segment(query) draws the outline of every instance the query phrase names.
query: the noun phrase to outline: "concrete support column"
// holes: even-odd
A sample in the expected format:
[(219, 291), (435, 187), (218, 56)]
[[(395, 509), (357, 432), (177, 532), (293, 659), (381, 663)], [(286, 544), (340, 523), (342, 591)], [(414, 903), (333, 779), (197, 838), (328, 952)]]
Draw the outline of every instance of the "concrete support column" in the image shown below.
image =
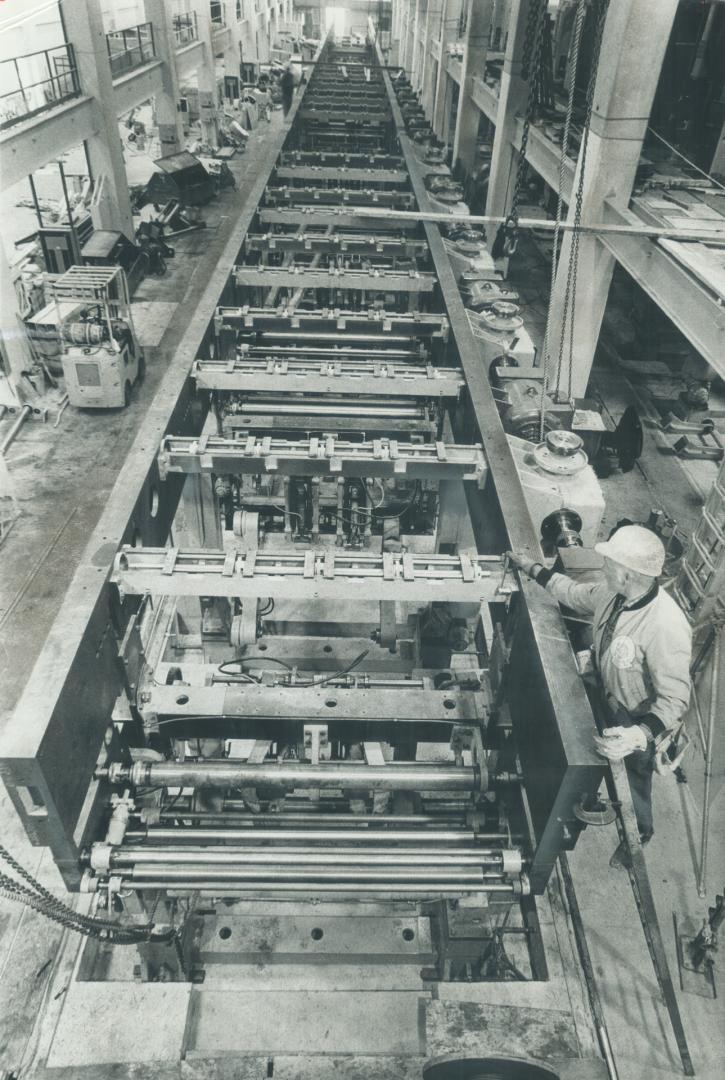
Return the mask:
[(436, 91), (438, 82), (438, 75), (442, 60), (441, 54), (437, 66), (431, 51), (431, 45), (433, 41), (437, 42), (440, 50), (440, 40), (445, 0), (428, 0), (428, 10), (424, 46), (426, 57), (425, 69), (422, 84), (422, 103), (428, 117), (433, 118)]
[(96, 133), (87, 142), (88, 155), (95, 185), (93, 216), (95, 228), (121, 231), (130, 239), (134, 239), (134, 228), (126, 174), (114, 100), (114, 92), (102, 15), (100, 0), (61, 0), (61, 8), (68, 39), (73, 44), (82, 91), (93, 98), (98, 117)]
[(725, 122), (723, 122), (719, 140), (715, 151), (709, 171), (713, 174), (725, 175)]
[(239, 78), (241, 70), (240, 65), (242, 57), (242, 23), (236, 18), (236, 0), (226, 0), (226, 19), (230, 32), (230, 41), (225, 50), (224, 60), (225, 74)]
[[(679, 0), (661, 0), (654, 6), (647, 0), (630, 0), (629, 4), (610, 4), (604, 29), (602, 52), (605, 62), (599, 66), (584, 174), (581, 223), (585, 224), (603, 221), (605, 201), (623, 209), (628, 206), (654, 97)], [(571, 379), (572, 396), (581, 398), (585, 394), (605, 309), (615, 260), (596, 237), (580, 236), (579, 249)], [(563, 241), (553, 293), (552, 334), (548, 355), (557, 358), (561, 338), (566, 279), (572, 247), (572, 233), (567, 233)], [(560, 396), (568, 396), (567, 347)], [(583, 165), (580, 153), (574, 184), (576, 190)], [(647, 41), (647, 64), (642, 63), (642, 41)], [(569, 220), (573, 218), (573, 209), (569, 207)]]
[(184, 148), (184, 136), (182, 118), (178, 108), (180, 96), (176, 66), (176, 43), (173, 31), (171, 8), (162, 0), (145, 0), (146, 19), (152, 23), (156, 56), (163, 61), (162, 78), (162, 91), (155, 95), (155, 113), (159, 134), (162, 156), (173, 155)]
[(200, 121), (203, 141), (214, 146), (218, 145), (219, 133), (216, 72), (210, 6), (208, 0), (192, 0), (192, 9), (196, 14), (198, 37), (203, 47), (202, 60), (197, 70), (197, 81), (199, 100)]
[(416, 48), (418, 27), (419, 13), (421, 0), (415, 0), (414, 5), (411, 0), (411, 5), (409, 13), (407, 38), (406, 67), (412, 85), (415, 86), (416, 61)]
[[(28, 395), (21, 390), (22, 384), (26, 389), (29, 384), (23, 380), (22, 373), (32, 368), (32, 356), (26, 330), (18, 312), (18, 302), (15, 290), (13, 275), (6, 252), (4, 243), (0, 242), (0, 338), (2, 342), (2, 350), (7, 369), (9, 387), (19, 400), (24, 400)], [(0, 398), (0, 405), (15, 405), (13, 399), (3, 394)]]
[(448, 46), (458, 40), (458, 29), (464, 0), (444, 0), (441, 23), (440, 42), (440, 60), (433, 112), (433, 127), (436, 134), (443, 142), (448, 143), (451, 138), (451, 115), (454, 86), (453, 81), (447, 73), (448, 53)]
[(474, 166), (480, 113), (472, 99), (474, 77), (483, 77), (484, 74), (494, 0), (468, 0), (468, 13), (458, 110), (453, 148), (453, 161), (460, 161), (466, 173), (470, 171)]
[(421, 0), (421, 7), (419, 15), (418, 36), (416, 47), (417, 77), (416, 87), (421, 95), (421, 104), (424, 91), (426, 73), (430, 65), (430, 59), (428, 53), (428, 36), (430, 11), (432, 0)]
[[(486, 215), (506, 216), (518, 158), (513, 142), (517, 118), (525, 112), (528, 95), (528, 83), (521, 78), (521, 65), (526, 23), (532, 0), (512, 0), (507, 42), (501, 81), (487, 197)], [(495, 227), (488, 230), (489, 248), (493, 245), (497, 231)]]
[(391, 46), (389, 64), (394, 65), (400, 63), (400, 52), (401, 24), (402, 8), (403, 4), (402, 0), (392, 0), (391, 29)]

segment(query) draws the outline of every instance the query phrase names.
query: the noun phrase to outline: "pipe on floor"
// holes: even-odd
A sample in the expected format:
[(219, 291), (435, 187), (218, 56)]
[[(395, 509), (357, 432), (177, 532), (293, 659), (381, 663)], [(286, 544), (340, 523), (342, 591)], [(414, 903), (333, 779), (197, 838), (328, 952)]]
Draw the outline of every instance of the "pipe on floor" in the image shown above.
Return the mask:
[(33, 407), (28, 404), (24, 404), (14, 422), (0, 446), (0, 454), (5, 454), (17, 437), (24, 424), (33, 411)]

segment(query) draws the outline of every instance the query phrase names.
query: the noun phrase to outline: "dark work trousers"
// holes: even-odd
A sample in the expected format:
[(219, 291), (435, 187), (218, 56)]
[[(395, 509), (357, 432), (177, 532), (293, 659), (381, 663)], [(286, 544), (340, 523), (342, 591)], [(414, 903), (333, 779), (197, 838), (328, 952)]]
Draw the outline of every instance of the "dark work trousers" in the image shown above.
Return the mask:
[[(650, 839), (653, 833), (652, 794), (652, 780), (655, 762), (655, 742), (648, 742), (646, 749), (628, 754), (624, 759), (632, 797), (633, 805), (641, 840), (645, 842)], [(605, 706), (607, 717), (607, 726), (632, 726), (637, 722), (621, 705), (614, 709)]]
[(652, 779), (654, 770), (655, 752), (654, 742), (649, 742), (646, 749), (641, 751), (635, 751), (624, 758), (624, 762), (628, 776), (634, 810), (642, 842), (649, 840), (653, 833), (652, 794)]
[(286, 116), (289, 112), (292, 105), (293, 96), (293, 92), (287, 93), (283, 92), (282, 97), (282, 102), (284, 115)]

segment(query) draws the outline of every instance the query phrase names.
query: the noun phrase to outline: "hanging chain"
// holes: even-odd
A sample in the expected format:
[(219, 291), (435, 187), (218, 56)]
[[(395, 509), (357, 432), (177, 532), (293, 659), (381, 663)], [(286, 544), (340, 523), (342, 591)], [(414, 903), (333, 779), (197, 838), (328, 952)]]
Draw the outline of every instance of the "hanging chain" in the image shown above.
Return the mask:
[(5, 873), (0, 872), (0, 896), (23, 904), (35, 910), (46, 918), (85, 936), (94, 937), (116, 944), (136, 944), (150, 940), (167, 943), (176, 939), (176, 928), (152, 934), (154, 923), (121, 926), (117, 921), (96, 916), (89, 916), (74, 910), (52, 894), (33, 877), (1, 844), (0, 857), (26, 884), (17, 881)]
[[(543, 374), (540, 404), (540, 420), (539, 441), (543, 442), (544, 437), (546, 402), (548, 387), (551, 336), (554, 302), (554, 286), (556, 278), (564, 203), (563, 189), (573, 115), (574, 99), (581, 41), (587, 6), (587, 0), (578, 0), (568, 67), (568, 88), (567, 105), (558, 174), (557, 203), (551, 260), (550, 292), (545, 333), (543, 345)], [(560, 379), (560, 365), (558, 365), (556, 377), (557, 387)]]
[[(557, 370), (556, 392), (558, 397), (561, 389), (561, 375), (563, 367), (565, 344), (568, 344), (567, 399), (572, 401), (573, 379), (573, 363), (575, 324), (575, 311), (580, 233), (587, 154), (596, 83), (605, 21), (610, 0), (598, 0), (592, 64), (586, 97), (585, 114), (580, 152), (580, 163), (578, 180), (574, 201), (575, 205), (571, 238), (570, 257), (567, 272)], [(566, 332), (568, 318), (568, 343)]]
[(492, 250), (493, 259), (514, 254), (517, 248), (519, 209), (526, 169), (526, 155), (530, 126), (534, 111), (537, 94), (537, 81), (545, 27), (547, 16), (547, 0), (532, 0), (527, 13), (527, 21), (522, 53), (521, 79), (528, 80), (528, 91), (526, 108), (524, 116), (521, 144), (517, 164), (511, 207), (505, 222), (499, 229)]

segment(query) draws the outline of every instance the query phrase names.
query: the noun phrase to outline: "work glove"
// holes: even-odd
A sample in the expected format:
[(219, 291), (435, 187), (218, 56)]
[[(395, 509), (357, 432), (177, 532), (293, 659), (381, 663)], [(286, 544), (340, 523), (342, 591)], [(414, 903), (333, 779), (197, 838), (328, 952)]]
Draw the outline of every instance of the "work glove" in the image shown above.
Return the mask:
[(647, 737), (640, 727), (635, 724), (629, 727), (617, 726), (605, 729), (603, 736), (595, 736), (594, 739), (598, 752), (610, 760), (618, 761), (635, 751), (647, 749)]
[(511, 565), (524, 572), (527, 576), (531, 576), (531, 569), (536, 565), (541, 566), (541, 563), (536, 560), (530, 558), (523, 553), (510, 551), (506, 553), (506, 557)]

